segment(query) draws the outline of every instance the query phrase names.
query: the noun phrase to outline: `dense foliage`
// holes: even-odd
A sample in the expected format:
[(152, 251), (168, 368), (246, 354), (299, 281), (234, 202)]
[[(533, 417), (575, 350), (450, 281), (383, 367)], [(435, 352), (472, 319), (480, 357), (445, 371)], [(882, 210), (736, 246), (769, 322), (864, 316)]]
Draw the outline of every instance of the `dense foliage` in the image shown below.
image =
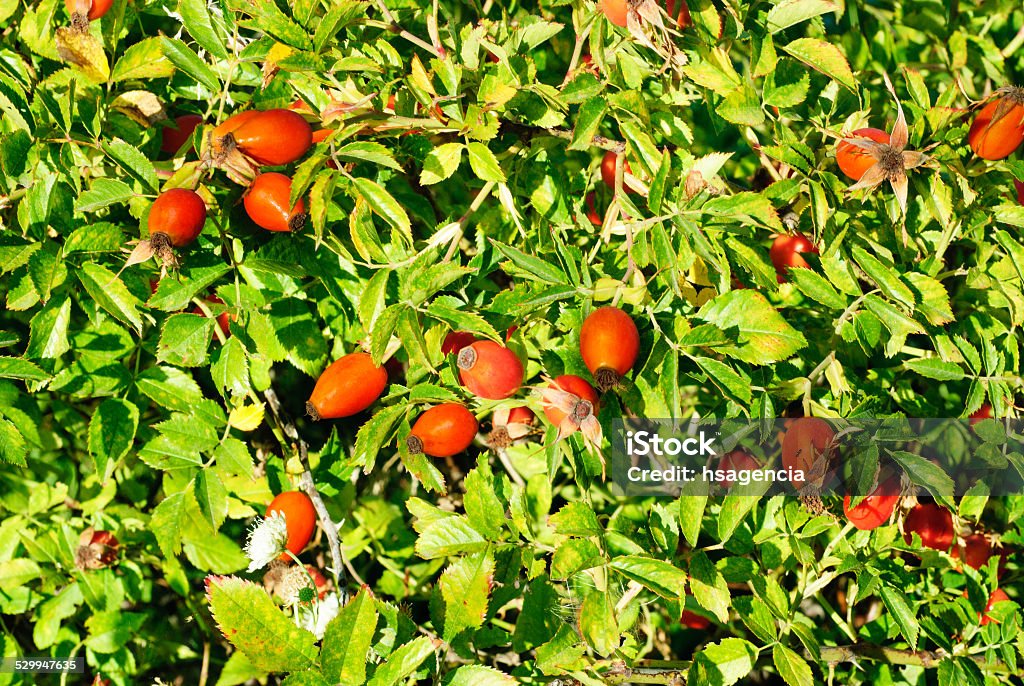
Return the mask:
[[(1024, 76), (1024, 12), (1018, 0), (680, 0), (665, 7), (652, 0), (546, 0), (538, 4), (442, 0), (0, 0), (0, 453), (0, 654), (84, 657), (87, 673), (65, 675), (61, 683), (318, 684), (731, 683), (964, 684), (1021, 683), (1024, 496), (990, 498), (983, 482), (957, 502), (935, 490), (941, 474), (927, 468), (879, 486), (870, 506), (850, 514), (862, 499), (683, 495), (675, 499), (615, 497), (607, 484), (608, 436), (616, 417), (1016, 417), (1024, 302), (1024, 130), (1021, 91), (999, 90)], [(584, 319), (609, 304), (629, 316), (612, 315), (581, 338)], [(46, 683), (43, 675), (0, 673), (0, 685)]]

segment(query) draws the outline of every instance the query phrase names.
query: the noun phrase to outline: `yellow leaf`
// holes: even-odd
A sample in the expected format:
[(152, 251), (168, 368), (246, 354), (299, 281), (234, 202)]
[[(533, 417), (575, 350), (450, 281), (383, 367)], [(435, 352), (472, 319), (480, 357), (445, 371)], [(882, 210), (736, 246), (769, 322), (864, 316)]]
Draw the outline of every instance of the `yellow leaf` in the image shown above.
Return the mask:
[(257, 405), (247, 405), (232, 409), (229, 416), (229, 425), (239, 430), (247, 432), (255, 430), (262, 422), (264, 417), (264, 405), (261, 403)]
[(77, 32), (67, 27), (62, 27), (57, 29), (55, 38), (58, 55), (65, 61), (75, 67), (91, 80), (97, 82), (106, 82), (110, 75), (109, 63), (99, 40), (91, 34)]

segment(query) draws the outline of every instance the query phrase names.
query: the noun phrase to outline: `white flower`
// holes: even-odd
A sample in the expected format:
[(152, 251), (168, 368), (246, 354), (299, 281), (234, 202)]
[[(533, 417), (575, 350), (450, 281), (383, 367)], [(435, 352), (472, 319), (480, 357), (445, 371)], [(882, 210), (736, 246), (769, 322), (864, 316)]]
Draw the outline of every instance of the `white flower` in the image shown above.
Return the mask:
[(327, 594), (323, 599), (308, 606), (298, 606), (296, 618), (296, 624), (300, 627), (306, 629), (315, 635), (318, 639), (322, 639), (327, 626), (338, 614), (341, 608), (347, 600), (347, 595), (343, 590), (338, 593), (332, 592)]
[(286, 549), (288, 534), (284, 513), (279, 511), (273, 511), (270, 516), (262, 520), (258, 518), (256, 523), (250, 531), (245, 547), (245, 551), (251, 562), (248, 568), (250, 573), (264, 567), (279, 557)]

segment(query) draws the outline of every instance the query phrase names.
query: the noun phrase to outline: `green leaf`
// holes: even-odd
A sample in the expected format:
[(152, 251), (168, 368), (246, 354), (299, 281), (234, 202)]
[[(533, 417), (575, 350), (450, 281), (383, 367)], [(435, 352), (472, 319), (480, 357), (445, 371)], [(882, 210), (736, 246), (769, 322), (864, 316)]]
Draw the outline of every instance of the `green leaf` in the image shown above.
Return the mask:
[(212, 337), (215, 320), (201, 315), (190, 314), (176, 314), (169, 317), (162, 328), (157, 353), (157, 360), (185, 367), (192, 367), (204, 365), (207, 359), (207, 351)]
[(5, 418), (0, 417), (0, 461), (22, 467), (26, 467), (27, 445), (17, 426)]
[(486, 616), (494, 571), (494, 560), (488, 553), (479, 553), (454, 561), (442, 574), (438, 583), (445, 603), (444, 628), (443, 637), (449, 643), (462, 631), (481, 627)]
[(888, 611), (892, 614), (901, 633), (907, 640), (913, 650), (917, 650), (917, 643), (920, 627), (914, 612), (908, 603), (905, 595), (895, 587), (885, 584), (879, 589), (879, 594)]
[(861, 247), (857, 246), (853, 249), (852, 254), (857, 263), (878, 286), (884, 295), (903, 304), (911, 311), (914, 306), (914, 297), (911, 291), (899, 278), (894, 269), (885, 265), (877, 259), (869, 254)]
[(714, 324), (728, 333), (735, 333), (738, 342), (734, 345), (716, 348), (727, 355), (752, 364), (765, 365), (786, 359), (808, 344), (802, 334), (793, 328), (771, 305), (761, 293), (750, 290), (738, 290), (725, 293), (706, 303), (696, 314), (697, 319)]
[(925, 487), (939, 502), (947, 507), (955, 510), (955, 504), (952, 499), (954, 491), (954, 482), (943, 469), (924, 457), (903, 451), (887, 451), (896, 462), (907, 474), (912, 482)]
[(146, 38), (134, 43), (129, 46), (118, 60), (111, 71), (110, 78), (112, 82), (131, 80), (140, 80), (162, 78), (170, 76), (174, 71), (174, 66), (163, 53), (163, 43), (161, 38)]
[(364, 473), (369, 473), (373, 468), (378, 454), (384, 445), (390, 441), (393, 435), (396, 425), (401, 417), (406, 414), (407, 408), (401, 405), (394, 405), (384, 408), (374, 414), (372, 418), (363, 424), (358, 431), (352, 454), (353, 463), (364, 465)]
[(820, 275), (810, 269), (791, 269), (788, 273), (789, 278), (801, 292), (819, 303), (833, 310), (844, 310), (847, 305), (847, 299), (838, 293), (830, 282)]
[(104, 140), (102, 146), (105, 153), (130, 176), (143, 183), (147, 190), (156, 193), (159, 185), (154, 167), (151, 161), (136, 148), (119, 138), (114, 138), (108, 141)]
[(77, 272), (80, 281), (89, 295), (98, 305), (119, 320), (133, 325), (137, 332), (141, 332), (143, 324), (141, 317), (136, 309), (141, 303), (135, 296), (130, 293), (124, 284), (114, 273), (94, 262), (85, 262)]
[(485, 455), (481, 455), (478, 459), (476, 468), (470, 471), (464, 480), (465, 493), (464, 500), (464, 508), (472, 526), (493, 541), (498, 538), (505, 527), (506, 522), (505, 515), (506, 508), (496, 492), (496, 478)]
[(207, 596), (212, 614), (223, 635), (255, 665), (268, 671), (299, 671), (314, 666), (318, 653), (314, 636), (309, 632), (296, 626), (290, 617), (279, 609), (261, 585), (233, 577), (207, 577)]
[[(125, 183), (115, 179), (99, 178), (94, 180), (89, 190), (82, 193), (76, 202), (75, 211), (85, 213), (93, 212), (111, 205), (127, 202), (136, 196), (131, 187)], [(65, 244), (65, 253), (70, 252)], [(90, 230), (96, 227), (90, 226)], [(69, 237), (68, 243), (72, 242)]]
[(691, 559), (689, 567), (691, 592), (700, 605), (714, 614), (723, 623), (728, 622), (729, 609), (731, 596), (725, 578), (703, 551), (698, 551)]
[(840, 8), (833, 2), (829, 0), (781, 0), (767, 13), (767, 29), (774, 34), (794, 25), (829, 12), (839, 12)]
[(737, 638), (726, 638), (720, 642), (707, 645), (704, 649), (694, 655), (694, 659), (688, 674), (686, 684), (713, 684), (717, 686), (729, 686), (748, 676), (753, 669), (758, 656), (758, 649), (747, 641)]
[(461, 162), (462, 152), (465, 146), (461, 143), (454, 142), (444, 144), (430, 151), (424, 161), (420, 179), (421, 185), (430, 185), (438, 183), (447, 179), (453, 175)]
[(816, 70), (834, 79), (853, 92), (857, 92), (857, 84), (847, 59), (839, 47), (825, 41), (814, 38), (800, 38), (782, 47), (784, 51)]
[(41, 309), (32, 319), (30, 325), (30, 339), (25, 355), (34, 359), (55, 359), (60, 357), (71, 348), (68, 338), (68, 330), (71, 312), (71, 298), (65, 298), (60, 301), (54, 300)]
[(500, 242), (492, 240), (491, 242), (498, 251), (512, 262), (515, 266), (540, 280), (553, 284), (563, 284), (567, 281), (564, 272), (549, 261), (535, 256), (529, 255), (518, 249)]
[(366, 678), (366, 660), (378, 620), (378, 615), (375, 602), (368, 588), (364, 587), (339, 611), (337, 616), (329, 623), (324, 634), (321, 663), (324, 676), (332, 683), (363, 683)]
[(773, 648), (773, 662), (780, 675), (789, 686), (814, 686), (814, 681), (813, 673), (809, 664), (798, 654), (781, 643), (776, 643)]
[(367, 682), (367, 686), (394, 686), (407, 678), (430, 656), (435, 653), (436, 647), (432, 639), (421, 636), (400, 647), (391, 654), (385, 663), (378, 668), (371, 679)]
[(927, 378), (942, 381), (957, 381), (962, 380), (965, 376), (964, 372), (957, 364), (941, 360), (937, 358), (918, 358), (905, 361), (903, 366), (907, 369)]
[(518, 682), (515, 678), (505, 674), (493, 668), (481, 665), (467, 665), (458, 668), (453, 674), (451, 679), (447, 681), (446, 686), (515, 686)]
[(687, 579), (686, 573), (669, 563), (661, 560), (638, 556), (620, 556), (611, 560), (609, 566), (627, 578), (641, 584), (663, 598), (672, 599), (678, 599), (684, 596)]
[(469, 554), (486, 550), (489, 544), (464, 516), (444, 511), (414, 497), (406, 501), (406, 506), (416, 518), (412, 527), (421, 534), (415, 544), (416, 554), (425, 559), (433, 559), (452, 555)]
[(402, 171), (402, 167), (398, 163), (389, 149), (381, 144), (370, 141), (360, 141), (347, 144), (336, 150), (335, 155), (341, 159), (368, 162), (375, 165)]
[(588, 150), (592, 143), (593, 138), (598, 132), (608, 108), (608, 102), (605, 97), (595, 96), (587, 100), (580, 108), (576, 120), (569, 149), (574, 150)]
[(223, 397), (245, 395), (250, 389), (248, 360), (244, 347), (239, 339), (231, 336), (214, 356), (214, 361), (210, 370), (214, 382)]
[(381, 186), (372, 180), (360, 177), (355, 177), (353, 182), (358, 192), (366, 201), (370, 208), (403, 236), (410, 245), (413, 241), (410, 220), (404, 208)]
[(752, 393), (750, 381), (737, 373), (728, 365), (712, 358), (696, 356), (691, 356), (691, 358), (709, 378), (713, 383), (726, 393), (746, 404), (750, 402)]
[(550, 516), (548, 520), (549, 525), (553, 527), (557, 533), (564, 535), (585, 537), (594, 536), (600, 536), (604, 533), (604, 529), (600, 524), (591, 506), (583, 502), (577, 501), (568, 503), (561, 508), (558, 512)]
[(124, 457), (133, 446), (139, 420), (139, 411), (137, 406), (125, 400), (111, 398), (103, 401), (96, 409), (89, 422), (88, 435), (88, 450), (94, 461), (97, 474), (103, 480), (109, 477), (116, 463)]
[(226, 38), (221, 19), (212, 17), (205, 0), (179, 0), (178, 7), (186, 31), (206, 50), (219, 59), (228, 59), (229, 55), (225, 47)]
[(610, 594), (596, 591), (592, 591), (584, 599), (579, 611), (578, 619), (580, 632), (585, 640), (600, 657), (612, 654), (619, 646), (621, 639), (612, 599)]
[(472, 141), (467, 144), (468, 155), (470, 164), (473, 171), (480, 180), (498, 183), (503, 183), (507, 180), (495, 155), (490, 150), (484, 142)]
[(19, 358), (6, 356), (0, 356), (0, 378), (5, 378), (29, 381), (48, 381), (52, 376), (30, 361)]
[(221, 88), (220, 80), (210, 67), (190, 48), (179, 39), (161, 36), (159, 40), (163, 53), (177, 68), (197, 81), (214, 93), (219, 92)]

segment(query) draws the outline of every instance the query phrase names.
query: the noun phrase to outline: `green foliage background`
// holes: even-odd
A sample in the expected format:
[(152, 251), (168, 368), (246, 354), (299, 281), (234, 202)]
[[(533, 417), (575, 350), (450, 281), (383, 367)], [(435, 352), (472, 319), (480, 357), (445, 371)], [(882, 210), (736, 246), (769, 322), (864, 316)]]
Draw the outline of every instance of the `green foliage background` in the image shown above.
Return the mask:
[[(980, 628), (977, 616), (996, 581), (996, 566), (960, 572), (951, 557), (904, 544), (895, 523), (862, 533), (786, 499), (617, 500), (602, 483), (600, 459), (575, 436), (557, 443), (550, 425), (507, 452), (515, 477), (481, 446), (447, 463), (397, 453), (412, 420), (429, 403), (463, 399), (483, 419), (497, 406), (540, 402), (525, 389), (515, 401), (479, 402), (463, 391), (439, 344), (452, 328), (508, 342), (527, 362), (528, 385), (565, 372), (590, 377), (578, 353), (579, 323), (595, 304), (618, 303), (641, 327), (642, 354), (626, 386), (602, 399), (602, 421), (630, 412), (649, 417), (819, 415), (967, 416), (988, 402), (997, 417), (1013, 416), (1019, 387), (1024, 213), (1011, 182), (1024, 179), (1024, 163), (979, 161), (965, 144), (971, 104), (1023, 74), (1020, 2), (782, 0), (777, 2), (691, 0), (692, 27), (643, 40), (613, 26), (587, 1), (527, 3), (323, 0), (118, 1), (85, 37), (56, 32), (70, 21), (63, 2), (0, 0), (0, 282), (5, 308), (0, 317), (0, 646), (4, 655), (79, 655), (113, 683), (240, 683), (272, 674), (289, 684), (368, 683), (652, 683), (732, 684), (758, 672), (779, 684), (1017, 684), (1024, 641), (1014, 604), (993, 612), (1001, 621)], [(277, 492), (296, 487), (303, 467), (281, 424), (260, 409), (270, 388), (296, 418), (325, 364), (363, 345), (378, 361), (393, 350), (403, 369), (371, 412), (348, 420), (296, 424), (310, 448), (311, 476), (340, 528), (351, 601), (320, 647), (289, 624), (260, 588), (231, 579), (206, 595), (204, 576), (245, 574), (245, 528)], [(333, 134), (288, 171), (311, 216), (299, 235), (273, 235), (256, 227), (241, 208), (242, 189), (203, 162), (204, 131), (174, 159), (160, 153), (161, 117), (198, 112), (211, 125), (242, 109), (286, 107), (297, 99)], [(933, 163), (911, 173), (911, 198), (904, 218), (889, 187), (850, 197), (833, 159), (837, 136), (866, 125), (891, 130), (897, 111), (882, 76), (890, 76), (910, 124), (910, 149), (928, 149)], [(122, 269), (130, 242), (145, 236), (146, 211), (161, 188), (196, 184), (211, 210), (204, 232), (166, 277), (153, 262)], [(1021, 545), (1024, 498), (984, 499), (959, 505), (958, 521), (998, 534), (1007, 549)], [(767, 251), (775, 234), (793, 231), (813, 237), (822, 253), (779, 285)], [(113, 531), (122, 544), (116, 565), (83, 573), (73, 565), (79, 533), (88, 526)], [(646, 193), (626, 194), (601, 185), (598, 166), (604, 150), (623, 151)], [(1001, 586), (1020, 602), (1020, 566), (1012, 557)], [(678, 625), (683, 606), (712, 620), (703, 632)], [(229, 643), (211, 617), (211, 602), (220, 622), (243, 630)], [(592, 191), (604, 225), (591, 224), (584, 200)], [(321, 538), (303, 559), (330, 564)], [(0, 684), (34, 683), (38, 677), (0, 674)], [(210, 315), (232, 315), (227, 336)]]

